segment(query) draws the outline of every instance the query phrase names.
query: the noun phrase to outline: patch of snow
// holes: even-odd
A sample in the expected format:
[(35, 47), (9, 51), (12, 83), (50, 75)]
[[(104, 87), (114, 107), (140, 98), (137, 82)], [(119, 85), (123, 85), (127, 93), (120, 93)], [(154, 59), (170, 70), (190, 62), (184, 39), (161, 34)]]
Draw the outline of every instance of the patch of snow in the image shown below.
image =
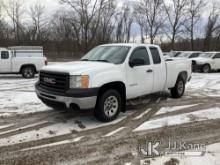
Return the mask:
[(209, 109), (192, 112), (179, 115), (165, 117), (163, 118), (155, 119), (147, 121), (142, 124), (134, 130), (133, 130), (134, 132), (138, 131), (142, 131), (152, 129), (161, 128), (165, 126), (170, 126), (183, 124), (198, 121), (202, 121), (207, 120), (216, 119), (220, 118), (220, 108), (218, 107), (214, 108), (211, 108)]
[(133, 120), (137, 120), (140, 119), (150, 111), (153, 109), (150, 108), (148, 109), (139, 115), (134, 118)]
[(1, 124), (0, 129), (8, 128), (14, 126), (14, 124), (9, 124), (7, 125), (2, 125)]
[(121, 131), (127, 127), (121, 127), (113, 131), (108, 133), (109, 134), (107, 134), (102, 137), (109, 137)]
[(34, 127), (48, 123), (48, 121), (45, 121), (41, 122), (32, 124), (22, 127), (21, 127), (14, 129), (2, 132), (0, 132), (0, 136), (1, 135), (13, 132), (18, 131), (20, 130), (29, 128)]
[(9, 116), (21, 114), (35, 113), (36, 112), (48, 111), (52, 110), (43, 104), (37, 97), (36, 93), (32, 92), (22, 92), (12, 91), (8, 91), (6, 92), (0, 92), (0, 116)]
[[(220, 74), (218, 73), (200, 74), (202, 73), (194, 73), (193, 72), (191, 81), (186, 85), (186, 90), (190, 92), (196, 93), (198, 94), (190, 94), (193, 96), (201, 96), (201, 94), (206, 96), (214, 97), (220, 97)], [(215, 95), (213, 96), (213, 93), (215, 93)]]
[(40, 149), (48, 147), (52, 147), (55, 146), (68, 144), (78, 142), (84, 138), (84, 136), (80, 136), (82, 137), (77, 137), (73, 139), (70, 139), (66, 140), (53, 143), (51, 143), (43, 145), (33, 147), (27, 148), (20, 150), (18, 151), (24, 151), (33, 150)]
[(197, 104), (193, 104), (191, 105), (187, 105), (179, 106), (167, 107), (163, 107), (154, 115), (158, 115), (167, 113), (176, 111), (188, 108), (199, 105)]

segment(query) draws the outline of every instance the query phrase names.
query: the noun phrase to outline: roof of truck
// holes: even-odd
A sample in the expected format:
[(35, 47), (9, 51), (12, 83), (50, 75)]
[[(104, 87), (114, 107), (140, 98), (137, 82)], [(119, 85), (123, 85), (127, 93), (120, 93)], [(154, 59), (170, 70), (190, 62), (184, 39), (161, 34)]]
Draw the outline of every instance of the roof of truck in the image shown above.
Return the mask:
[(100, 46), (127, 46), (131, 47), (138, 46), (157, 46), (159, 45), (149, 44), (135, 43), (113, 43), (109, 44), (105, 44)]
[(9, 50), (43, 50), (43, 47), (41, 46), (11, 46), (13, 47), (8, 47)]

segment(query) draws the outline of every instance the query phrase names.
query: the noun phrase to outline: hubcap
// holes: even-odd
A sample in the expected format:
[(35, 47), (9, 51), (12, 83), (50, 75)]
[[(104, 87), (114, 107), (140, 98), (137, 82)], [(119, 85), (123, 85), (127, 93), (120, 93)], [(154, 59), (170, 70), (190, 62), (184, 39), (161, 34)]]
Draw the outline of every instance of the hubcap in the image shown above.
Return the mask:
[(178, 94), (181, 95), (182, 94), (184, 89), (184, 85), (183, 81), (179, 81), (178, 86)]
[(33, 74), (32, 69), (25, 69), (24, 73), (25, 77), (29, 78), (33, 76)]
[(104, 105), (104, 112), (106, 116), (110, 117), (114, 116), (117, 112), (118, 108), (118, 102), (117, 97), (113, 96), (110, 96), (105, 100)]

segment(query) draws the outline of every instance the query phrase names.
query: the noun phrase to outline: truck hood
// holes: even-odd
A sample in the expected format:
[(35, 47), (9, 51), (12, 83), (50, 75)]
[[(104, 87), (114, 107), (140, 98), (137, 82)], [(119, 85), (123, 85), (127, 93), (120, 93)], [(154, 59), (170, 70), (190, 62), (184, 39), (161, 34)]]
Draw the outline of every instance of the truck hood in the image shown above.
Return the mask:
[(56, 72), (60, 72), (69, 73), (71, 75), (77, 75), (88, 74), (97, 71), (102, 71), (108, 69), (109, 69), (115, 66), (115, 64), (102, 62), (98, 62), (84, 61), (74, 61), (76, 62), (71, 62), (56, 64), (43, 67), (42, 70), (47, 71)]

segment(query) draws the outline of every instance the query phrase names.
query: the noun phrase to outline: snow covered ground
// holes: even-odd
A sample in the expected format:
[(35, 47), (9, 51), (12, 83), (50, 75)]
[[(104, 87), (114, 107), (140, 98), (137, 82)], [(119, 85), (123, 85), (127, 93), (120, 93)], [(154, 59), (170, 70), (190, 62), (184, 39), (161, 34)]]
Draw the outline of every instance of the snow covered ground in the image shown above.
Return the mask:
[[(18, 145), (23, 147), (19, 148), (15, 147), (16, 151), (24, 151), (35, 150), (67, 144), (77, 143), (81, 143), (93, 137), (98, 140), (103, 139), (110, 139), (118, 136), (125, 137), (131, 134), (137, 134), (150, 131), (148, 130), (159, 130), (164, 127), (177, 126), (199, 122), (216, 120), (220, 119), (220, 110), (219, 103), (213, 100), (220, 97), (220, 73), (213, 73), (207, 74), (193, 73), (192, 80), (187, 84), (185, 96), (180, 99), (173, 99), (156, 95), (156, 96), (137, 99), (128, 102), (128, 107), (132, 106), (127, 113), (122, 113), (116, 121), (109, 123), (102, 123), (97, 121), (93, 116), (91, 112), (79, 113), (74, 114), (56, 111), (44, 105), (37, 97), (34, 90), (34, 85), (38, 78), (28, 80), (16, 75), (0, 75), (0, 117), (2, 120), (0, 123), (0, 149), (8, 146), (12, 147)], [(198, 158), (187, 157), (183, 158), (176, 158), (181, 164), (200, 163), (207, 164), (207, 161), (213, 162), (220, 162), (220, 158), (219, 143), (208, 146), (206, 157)], [(151, 164), (158, 164), (170, 161), (171, 157), (166, 156), (155, 159), (150, 159)], [(94, 128), (97, 132), (93, 134)], [(214, 102), (209, 104), (209, 100)]]

